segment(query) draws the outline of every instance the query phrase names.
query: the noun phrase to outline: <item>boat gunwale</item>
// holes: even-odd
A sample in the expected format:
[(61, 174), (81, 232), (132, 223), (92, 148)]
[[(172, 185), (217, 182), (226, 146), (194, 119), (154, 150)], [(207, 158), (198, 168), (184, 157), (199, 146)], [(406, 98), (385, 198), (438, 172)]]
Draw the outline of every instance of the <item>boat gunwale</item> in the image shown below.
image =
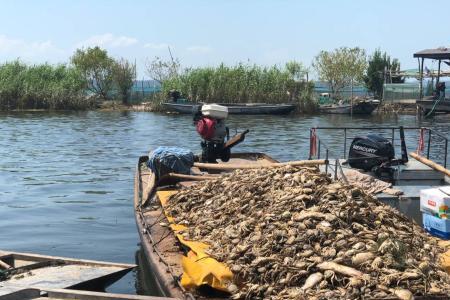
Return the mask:
[(117, 267), (127, 269), (131, 269), (137, 267), (137, 265), (133, 264), (116, 263), (112, 262), (101, 261), (82, 259), (77, 259), (57, 256), (53, 256), (45, 255), (23, 252), (19, 252), (3, 250), (0, 250), (0, 259), (10, 258), (14, 259), (18, 259), (32, 262), (36, 263), (40, 262), (53, 261), (62, 261), (68, 264), (80, 265), (108, 267)]
[[(157, 286), (159, 293), (166, 297), (173, 297), (178, 298), (182, 297), (185, 299), (196, 299), (183, 288), (173, 273), (161, 254), (156, 247), (155, 242), (152, 236), (147, 229), (148, 224), (147, 224), (140, 204), (142, 197), (142, 190), (141, 179), (140, 164), (148, 159), (148, 156), (140, 156), (136, 170), (134, 184), (134, 197), (135, 217), (136, 223), (140, 238), (142, 247), (144, 251), (146, 259), (153, 271), (154, 280)], [(177, 285), (177, 287), (170, 287), (171, 282)]]

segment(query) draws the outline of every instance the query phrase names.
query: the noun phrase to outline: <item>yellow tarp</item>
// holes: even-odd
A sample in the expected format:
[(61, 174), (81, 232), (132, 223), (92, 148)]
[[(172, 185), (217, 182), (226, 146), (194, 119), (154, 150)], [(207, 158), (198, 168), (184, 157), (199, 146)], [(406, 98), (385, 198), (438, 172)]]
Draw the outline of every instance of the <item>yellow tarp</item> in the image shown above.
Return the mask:
[[(171, 228), (174, 232), (180, 242), (191, 250), (182, 260), (183, 273), (181, 281), (182, 286), (188, 289), (193, 289), (201, 286), (202, 285), (207, 285), (219, 290), (226, 291), (228, 286), (232, 280), (233, 275), (229, 268), (225, 265), (210, 257), (205, 251), (208, 247), (208, 245), (202, 242), (185, 240), (180, 233), (188, 228), (183, 225), (175, 224), (173, 218), (164, 211)], [(178, 192), (174, 190), (172, 191), (158, 191), (157, 195), (164, 209), (167, 205), (167, 202), (170, 196)]]

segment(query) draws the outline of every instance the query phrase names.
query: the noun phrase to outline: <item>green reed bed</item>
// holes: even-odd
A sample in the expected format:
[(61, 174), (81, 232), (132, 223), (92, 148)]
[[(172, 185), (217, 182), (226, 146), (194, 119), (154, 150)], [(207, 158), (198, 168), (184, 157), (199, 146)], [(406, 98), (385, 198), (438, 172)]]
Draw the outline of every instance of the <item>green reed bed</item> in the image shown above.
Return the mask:
[(8, 62), (0, 65), (0, 110), (27, 109), (86, 109), (92, 107), (95, 103), (85, 94), (85, 82), (80, 74), (75, 68), (65, 65), (52, 65), (48, 64), (32, 65), (28, 65), (18, 60), (12, 62)]
[(282, 67), (277, 66), (267, 67), (252, 65), (240, 64), (233, 66), (226, 66), (224, 63), (216, 67), (190, 68), (185, 70), (180, 74), (164, 80), (162, 84), (164, 94), (173, 89), (180, 91), (185, 97), (194, 102), (245, 103), (255, 102), (274, 103), (295, 103), (300, 111), (311, 111), (315, 109), (315, 104), (313, 98), (314, 84), (303, 79), (307, 71), (299, 63), (291, 62)]

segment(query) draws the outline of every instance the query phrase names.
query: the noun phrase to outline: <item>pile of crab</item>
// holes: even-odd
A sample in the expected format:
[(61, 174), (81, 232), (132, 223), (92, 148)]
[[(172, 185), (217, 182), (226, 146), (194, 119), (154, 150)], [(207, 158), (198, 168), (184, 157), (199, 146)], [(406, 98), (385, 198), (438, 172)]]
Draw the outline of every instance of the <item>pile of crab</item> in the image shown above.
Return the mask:
[(446, 250), (439, 246), (437, 240), (424, 232), (422, 228), (391, 207), (380, 202), (360, 189), (334, 181), (314, 167), (298, 168), (289, 166), (281, 168), (250, 170), (238, 170), (213, 180), (204, 181), (182, 190), (170, 198), (168, 208), (176, 223), (187, 225), (189, 229), (182, 235), (187, 239), (198, 240), (209, 244), (208, 254), (229, 267), (235, 276), (228, 289), (233, 299), (375, 299), (391, 298), (410, 299), (418, 295), (450, 295), (450, 277), (440, 266), (440, 254)]

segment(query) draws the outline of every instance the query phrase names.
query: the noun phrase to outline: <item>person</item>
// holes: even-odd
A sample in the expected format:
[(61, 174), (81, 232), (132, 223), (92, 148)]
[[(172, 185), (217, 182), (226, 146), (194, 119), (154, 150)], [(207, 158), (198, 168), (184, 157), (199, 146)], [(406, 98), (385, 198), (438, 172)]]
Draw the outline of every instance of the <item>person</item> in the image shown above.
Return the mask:
[(445, 99), (445, 91), (446, 87), (445, 82), (438, 82), (436, 85), (436, 95), (437, 99)]

